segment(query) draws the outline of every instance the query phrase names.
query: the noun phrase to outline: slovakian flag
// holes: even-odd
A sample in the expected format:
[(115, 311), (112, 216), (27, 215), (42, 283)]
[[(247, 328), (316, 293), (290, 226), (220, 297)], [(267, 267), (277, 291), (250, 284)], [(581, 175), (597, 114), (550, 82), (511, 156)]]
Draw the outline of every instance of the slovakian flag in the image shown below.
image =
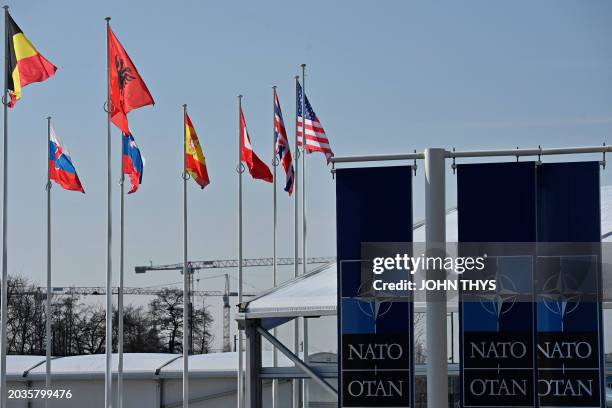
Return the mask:
[(127, 115), (132, 110), (148, 105), (154, 105), (154, 100), (147, 87), (132, 61), (110, 27), (108, 29), (110, 84), (111, 116), (112, 122), (125, 134), (130, 134)]
[(253, 151), (244, 116), (243, 111), (240, 109), (241, 133), (241, 150), (242, 160), (246, 165), (252, 177), (256, 179), (260, 179), (272, 183), (273, 181), (273, 177), (269, 168)]
[(54, 128), (51, 126), (50, 130), (49, 149), (49, 159), (50, 179), (54, 181), (65, 189), (85, 193), (69, 154), (64, 150), (58, 137), (55, 132)]
[(302, 147), (302, 122), (303, 118), (302, 109), (302, 96), (304, 97), (305, 113), (305, 126), (306, 140), (305, 149), (307, 153), (317, 152), (321, 152), (326, 156), (327, 164), (329, 164), (334, 154), (331, 148), (329, 140), (322, 125), (315, 113), (307, 97), (303, 93), (301, 85), (297, 82), (297, 127), (298, 145)]
[(278, 95), (275, 92), (275, 103), (274, 107), (275, 119), (275, 139), (276, 143), (275, 150), (281, 164), (286, 174), (286, 181), (284, 189), (290, 195), (292, 194), (293, 190), (295, 175), (289, 143), (283, 119)]
[(6, 60), (5, 72), (10, 98), (8, 105), (11, 109), (22, 96), (22, 88), (32, 83), (38, 82), (42, 82), (54, 75), (57, 69), (52, 63), (42, 56), (21, 30), (9, 14), (7, 17), (7, 36), (6, 43), (8, 47), (8, 57)]
[(185, 122), (186, 136), (185, 134), (186, 152), (185, 163), (187, 172), (203, 190), (210, 182), (207, 170), (206, 160), (195, 129), (187, 113), (185, 115)]
[(131, 184), (131, 189), (127, 192), (130, 194), (137, 191), (142, 181), (144, 166), (144, 160), (132, 134), (123, 134), (123, 160), (124, 174), (129, 176)]

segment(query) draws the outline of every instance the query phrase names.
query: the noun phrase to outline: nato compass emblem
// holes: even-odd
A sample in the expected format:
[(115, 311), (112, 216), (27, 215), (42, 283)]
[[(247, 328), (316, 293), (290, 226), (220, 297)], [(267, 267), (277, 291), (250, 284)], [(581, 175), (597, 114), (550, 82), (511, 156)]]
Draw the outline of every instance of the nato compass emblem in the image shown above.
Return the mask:
[(497, 288), (494, 294), (480, 295), (480, 303), (484, 310), (496, 317), (498, 331), (501, 317), (512, 309), (519, 297), (519, 293), (514, 282), (505, 274), (501, 274), (497, 276)]
[(357, 298), (360, 311), (365, 315), (372, 318), (376, 322), (381, 317), (388, 313), (391, 310), (394, 298), (391, 295), (381, 291), (374, 290), (372, 286), (372, 280), (370, 279), (361, 284), (358, 291), (358, 296)]
[(578, 285), (574, 277), (570, 274), (559, 270), (559, 273), (549, 277), (544, 283), (542, 290), (539, 296), (543, 301), (544, 306), (553, 314), (560, 316), (562, 331), (565, 317), (575, 311), (579, 305), (581, 300), (581, 296), (576, 289)]

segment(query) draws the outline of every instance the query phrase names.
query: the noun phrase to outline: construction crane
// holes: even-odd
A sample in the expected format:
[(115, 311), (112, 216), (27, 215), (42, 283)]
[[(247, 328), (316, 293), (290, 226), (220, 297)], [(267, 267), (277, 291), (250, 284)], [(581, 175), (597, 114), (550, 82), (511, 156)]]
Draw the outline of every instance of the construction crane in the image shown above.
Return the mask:
[[(233, 259), (227, 260), (192, 261), (188, 262), (188, 268), (192, 271), (203, 269), (226, 268), (234, 268), (239, 266), (239, 260)], [(145, 273), (149, 271), (183, 270), (183, 263), (175, 263), (177, 264), (159, 265), (135, 266), (135, 273)], [(248, 267), (273, 266), (273, 258), (249, 258), (243, 259), (242, 266)], [(335, 262), (336, 257), (307, 257), (307, 264), (313, 264), (330, 263)], [(277, 258), (277, 266), (294, 265), (294, 258)], [(298, 257), (298, 264), (302, 264), (302, 259)]]
[[(229, 297), (236, 296), (235, 292), (230, 292), (229, 275), (225, 273), (225, 289), (223, 293), (223, 352), (231, 351), (230, 336), (230, 304)], [(196, 270), (207, 269), (230, 268), (237, 268), (240, 260), (234, 259), (221, 260), (193, 261), (188, 262), (187, 269), (190, 276), (190, 288), (193, 288), (193, 276)], [(139, 266), (134, 267), (137, 274), (149, 272), (150, 271), (169, 271), (178, 270), (182, 272), (184, 268), (184, 263), (174, 263), (176, 264)], [(251, 267), (274, 266), (274, 258), (269, 258), (251, 258), (243, 259), (242, 263), (243, 267)], [(309, 264), (335, 263), (336, 257), (308, 257), (305, 261)], [(295, 258), (276, 258), (276, 265), (281, 266), (294, 265)], [(189, 310), (190, 320), (192, 320), (193, 306), (193, 291), (190, 290), (191, 295), (189, 298)], [(298, 264), (302, 264), (302, 258), (298, 258)], [(243, 296), (252, 296), (253, 294), (243, 293)], [(192, 343), (192, 337), (189, 342)]]

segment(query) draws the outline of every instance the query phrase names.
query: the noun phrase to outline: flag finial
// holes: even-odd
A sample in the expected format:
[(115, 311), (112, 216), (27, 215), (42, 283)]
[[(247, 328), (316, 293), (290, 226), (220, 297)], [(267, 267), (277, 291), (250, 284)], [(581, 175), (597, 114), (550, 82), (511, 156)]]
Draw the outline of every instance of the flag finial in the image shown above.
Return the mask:
[(111, 17), (105, 17), (105, 19), (104, 20), (108, 22), (111, 20)]

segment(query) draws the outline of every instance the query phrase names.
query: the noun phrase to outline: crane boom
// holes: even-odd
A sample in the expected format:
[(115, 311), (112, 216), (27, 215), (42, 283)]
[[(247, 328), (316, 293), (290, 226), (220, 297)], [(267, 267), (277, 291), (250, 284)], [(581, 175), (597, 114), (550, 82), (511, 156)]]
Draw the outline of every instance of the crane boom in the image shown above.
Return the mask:
[[(106, 295), (106, 287), (53, 287), (53, 295), (69, 295), (73, 294), (78, 295)], [(167, 289), (153, 288), (129, 287), (124, 287), (123, 291), (125, 295), (155, 295), (163, 293)], [(216, 291), (192, 291), (193, 295), (198, 296), (203, 296), (232, 297), (237, 297), (237, 292), (223, 291)], [(112, 294), (118, 294), (118, 287), (112, 287)], [(46, 292), (46, 287), (38, 287), (39, 290), (44, 293)], [(244, 296), (255, 296), (255, 293), (245, 293)]]
[[(235, 259), (229, 259), (227, 260), (215, 260), (195, 261), (189, 262), (189, 268), (192, 270), (220, 268), (231, 268), (238, 267), (239, 261)], [(174, 263), (176, 264), (158, 265), (136, 266), (135, 273), (145, 273), (148, 271), (183, 270), (183, 263)], [(249, 258), (243, 259), (243, 267), (248, 267), (273, 266), (273, 258)], [(307, 257), (307, 264), (327, 263), (334, 262), (336, 257)], [(277, 265), (281, 266), (294, 264), (294, 258), (277, 258)], [(300, 257), (298, 263), (303, 263)]]

